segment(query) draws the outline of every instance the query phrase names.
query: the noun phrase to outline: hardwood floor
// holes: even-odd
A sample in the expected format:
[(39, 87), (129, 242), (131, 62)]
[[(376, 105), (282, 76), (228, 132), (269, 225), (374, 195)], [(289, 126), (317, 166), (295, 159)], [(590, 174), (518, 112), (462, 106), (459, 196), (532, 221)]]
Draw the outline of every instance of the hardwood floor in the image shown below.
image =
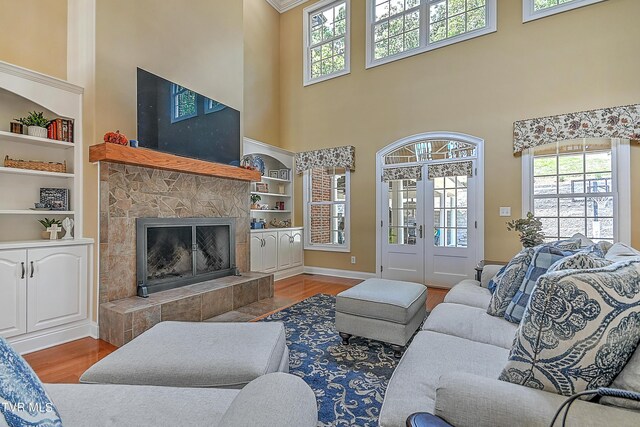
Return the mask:
[[(25, 358), (43, 382), (48, 383), (77, 383), (82, 373), (95, 363), (118, 348), (104, 341), (91, 338), (85, 338), (79, 340), (26, 355)], [(344, 290), (362, 281), (329, 276), (309, 275), (303, 274), (275, 282), (275, 293), (272, 299), (259, 302), (211, 320), (216, 321), (228, 321), (255, 320), (261, 318), (319, 293), (335, 295)], [(431, 311), (436, 305), (442, 302), (448, 290), (436, 288), (429, 288), (427, 303), (427, 310)]]

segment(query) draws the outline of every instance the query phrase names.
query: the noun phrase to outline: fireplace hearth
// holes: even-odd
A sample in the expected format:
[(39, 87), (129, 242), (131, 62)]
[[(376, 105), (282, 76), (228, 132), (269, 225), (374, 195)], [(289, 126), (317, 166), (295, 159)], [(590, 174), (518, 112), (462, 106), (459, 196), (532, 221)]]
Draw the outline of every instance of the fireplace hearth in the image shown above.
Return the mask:
[(148, 294), (226, 276), (232, 275), (235, 267), (235, 221), (227, 218), (138, 218), (136, 223), (137, 282), (138, 296), (146, 297)]

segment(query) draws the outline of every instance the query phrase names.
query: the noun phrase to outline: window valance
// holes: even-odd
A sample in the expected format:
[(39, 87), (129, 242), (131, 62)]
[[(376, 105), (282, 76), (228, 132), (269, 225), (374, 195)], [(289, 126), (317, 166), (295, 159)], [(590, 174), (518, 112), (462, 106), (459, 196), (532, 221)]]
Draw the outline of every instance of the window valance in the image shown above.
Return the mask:
[(351, 170), (355, 170), (355, 148), (352, 146), (343, 146), (297, 153), (295, 155), (295, 162), (296, 172), (299, 174), (307, 170), (315, 168), (342, 167)]
[(519, 121), (514, 123), (514, 154), (520, 153), (526, 149), (559, 141), (580, 138), (609, 138), (640, 139), (640, 104), (631, 105), (600, 109)]
[(473, 176), (473, 161), (463, 161), (461, 162), (451, 162), (429, 165), (428, 168), (428, 179), (432, 180), (432, 179), (441, 177), (456, 176), (465, 176), (465, 175), (469, 177)]
[(395, 180), (414, 180), (418, 181), (422, 180), (422, 166), (407, 166), (405, 167), (401, 167), (387, 168), (383, 169), (383, 174), (382, 176), (383, 182), (387, 182)]

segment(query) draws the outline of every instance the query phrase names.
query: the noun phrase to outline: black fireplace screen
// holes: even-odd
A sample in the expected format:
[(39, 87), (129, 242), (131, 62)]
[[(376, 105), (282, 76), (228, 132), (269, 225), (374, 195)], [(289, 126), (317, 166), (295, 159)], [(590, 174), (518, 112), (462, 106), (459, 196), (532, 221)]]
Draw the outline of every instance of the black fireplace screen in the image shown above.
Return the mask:
[(137, 220), (137, 270), (139, 293), (141, 287), (146, 287), (146, 291), (150, 293), (186, 285), (232, 274), (235, 265), (234, 220), (214, 218), (192, 218), (176, 219), (142, 218)]

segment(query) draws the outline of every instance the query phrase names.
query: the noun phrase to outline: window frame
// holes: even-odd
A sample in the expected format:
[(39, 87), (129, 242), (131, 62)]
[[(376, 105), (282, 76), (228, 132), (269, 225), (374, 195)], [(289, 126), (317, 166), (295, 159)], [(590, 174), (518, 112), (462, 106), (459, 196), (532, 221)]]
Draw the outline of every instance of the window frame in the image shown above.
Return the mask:
[[(612, 192), (614, 201), (613, 214), (613, 241), (631, 244), (631, 199), (630, 146), (629, 139), (611, 138), (611, 160)], [(522, 217), (528, 212), (533, 212), (534, 206), (534, 170), (533, 166), (534, 158), (533, 149), (527, 149), (522, 152)]]
[[(303, 171), (303, 209), (304, 231), (304, 250), (313, 250), (335, 252), (351, 252), (350, 223), (350, 174), (351, 172), (349, 168), (345, 168), (345, 201), (320, 202), (312, 203), (311, 196), (311, 190), (312, 180), (310, 170)], [(311, 205), (335, 205), (337, 204), (344, 204), (345, 208), (345, 221), (344, 232), (346, 243), (341, 245), (335, 244), (315, 244), (311, 242)]]
[[(183, 86), (173, 83), (172, 82), (171, 91), (171, 122), (172, 124), (180, 122), (198, 116), (198, 104), (197, 100), (198, 96), (195, 92)], [(194, 113), (180, 117), (176, 117), (177, 107), (176, 103), (179, 96), (185, 92), (191, 92), (195, 94), (196, 98), (194, 103), (195, 109)]]
[(593, 4), (602, 2), (607, 0), (573, 0), (567, 3), (554, 6), (535, 12), (534, 5), (535, 0), (523, 0), (523, 23), (524, 23), (543, 18), (549, 16), (575, 9)]
[(371, 68), (430, 51), (492, 33), (497, 31), (497, 0), (486, 0), (486, 26), (483, 28), (463, 33), (459, 35), (432, 43), (428, 42), (429, 30), (429, 7), (437, 0), (420, 0), (420, 6), (417, 8), (421, 11), (419, 31), (419, 47), (392, 55), (379, 59), (375, 59), (374, 52), (375, 45), (374, 41), (375, 21), (375, 0), (366, 0), (366, 69)]
[[(307, 86), (318, 83), (338, 77), (350, 74), (351, 20), (350, 16), (351, 10), (351, 0), (324, 0), (303, 9), (303, 86)], [(334, 7), (341, 3), (345, 3), (346, 7), (346, 29), (344, 37), (345, 39), (345, 69), (328, 74), (320, 77), (311, 78), (311, 59), (310, 20), (312, 15), (321, 11)]]

